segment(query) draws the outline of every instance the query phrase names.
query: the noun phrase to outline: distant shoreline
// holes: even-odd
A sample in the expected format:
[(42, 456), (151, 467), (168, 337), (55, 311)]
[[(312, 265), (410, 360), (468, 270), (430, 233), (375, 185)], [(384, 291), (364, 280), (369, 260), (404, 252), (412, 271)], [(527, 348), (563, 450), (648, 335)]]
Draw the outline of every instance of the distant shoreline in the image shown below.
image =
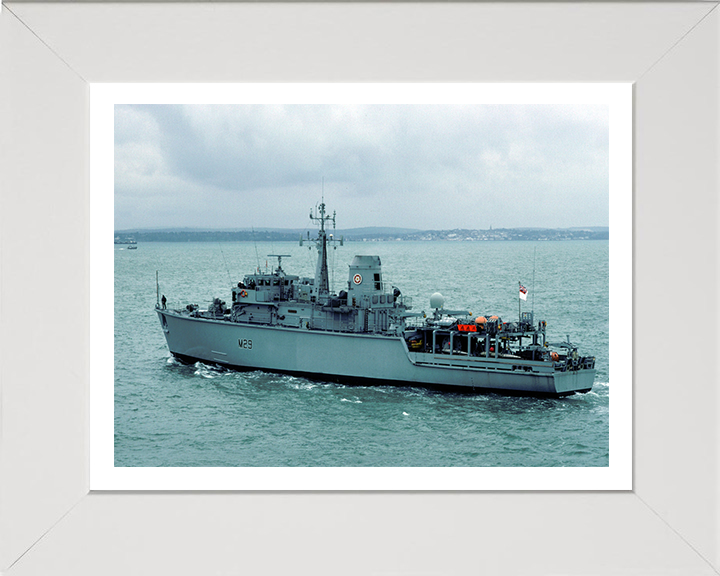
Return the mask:
[[(453, 230), (405, 231), (382, 231), (374, 232), (366, 229), (361, 231), (334, 231), (335, 238), (343, 237), (348, 242), (409, 241), (549, 241), (576, 240), (609, 240), (609, 231), (608, 227), (589, 227), (585, 228), (553, 229), (525, 228), (478, 230), (457, 229)], [(297, 231), (251, 231), (243, 230), (229, 231), (177, 230), (155, 231), (115, 231), (115, 244), (127, 244), (143, 242), (226, 242), (249, 241), (298, 241), (301, 235), (306, 239), (308, 234)]]

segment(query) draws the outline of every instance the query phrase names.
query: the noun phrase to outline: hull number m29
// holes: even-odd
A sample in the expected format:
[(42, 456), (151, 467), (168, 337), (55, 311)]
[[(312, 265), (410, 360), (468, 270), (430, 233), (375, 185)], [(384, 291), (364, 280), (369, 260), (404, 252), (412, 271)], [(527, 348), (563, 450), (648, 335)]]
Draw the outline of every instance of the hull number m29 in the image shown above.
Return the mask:
[(252, 340), (250, 339), (239, 339), (238, 342), (239, 348), (250, 350), (252, 349), (253, 345)]

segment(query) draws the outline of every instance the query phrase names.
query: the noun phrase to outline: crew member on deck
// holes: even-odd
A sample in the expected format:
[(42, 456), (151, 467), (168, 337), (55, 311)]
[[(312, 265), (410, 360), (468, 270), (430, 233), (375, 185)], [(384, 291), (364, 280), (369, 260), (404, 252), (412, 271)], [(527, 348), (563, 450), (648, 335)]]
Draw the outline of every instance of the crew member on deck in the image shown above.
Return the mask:
[(167, 300), (165, 296), (166, 295), (162, 295), (161, 301), (162, 307), (162, 309), (166, 309), (166, 304)]

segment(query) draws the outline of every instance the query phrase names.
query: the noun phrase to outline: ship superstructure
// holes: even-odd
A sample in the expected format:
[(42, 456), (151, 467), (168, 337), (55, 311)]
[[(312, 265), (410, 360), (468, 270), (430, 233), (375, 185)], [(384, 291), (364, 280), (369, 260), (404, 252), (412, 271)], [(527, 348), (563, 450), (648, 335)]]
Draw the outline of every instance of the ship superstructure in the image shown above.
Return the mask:
[(314, 279), (285, 273), (282, 254), (268, 255), (277, 258), (277, 267), (263, 274), (257, 269), (232, 288), (230, 305), (216, 297), (206, 310), (192, 304), (175, 311), (155, 306), (171, 353), (185, 362), (201, 361), (238, 369), (255, 369), (350, 383), (438, 387), (558, 396), (591, 390), (595, 375), (595, 358), (580, 355), (576, 346), (568, 341), (551, 345), (546, 339), (546, 322), (535, 322), (532, 312), (520, 312), (517, 321), (506, 322), (496, 316), (472, 316), (465, 310), (445, 310), (443, 297), (436, 293), (429, 299), (433, 313), (412, 312), (412, 300), (384, 281), (380, 256), (356, 255), (349, 266), (347, 288), (332, 294), (329, 285), (327, 254), (330, 244), (339, 242), (326, 232), (326, 224), (335, 223), (322, 202), (310, 218), (320, 225), (316, 243), (318, 258)]

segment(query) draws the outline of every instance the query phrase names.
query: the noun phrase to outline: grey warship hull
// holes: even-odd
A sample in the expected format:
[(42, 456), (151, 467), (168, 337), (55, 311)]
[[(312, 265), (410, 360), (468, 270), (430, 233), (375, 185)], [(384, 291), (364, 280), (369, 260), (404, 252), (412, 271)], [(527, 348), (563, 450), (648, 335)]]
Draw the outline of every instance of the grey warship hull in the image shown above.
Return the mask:
[(560, 371), (542, 361), (528, 361), (515, 358), (489, 358), (455, 355), (410, 352), (404, 337), (373, 334), (343, 334), (292, 327), (240, 325), (228, 321), (188, 317), (176, 312), (157, 309), (170, 352), (185, 362), (199, 361), (235, 369), (269, 371), (353, 384), (415, 386), (473, 391), (490, 391), (549, 396), (561, 396), (591, 390), (596, 370)]
[[(155, 306), (170, 352), (181, 360), (206, 362), (239, 369), (287, 373), (340, 382), (434, 387), (540, 395), (559, 396), (591, 390), (595, 375), (595, 357), (580, 357), (577, 347), (568, 341), (552, 345), (546, 341), (546, 322), (534, 322), (533, 312), (519, 312), (518, 321), (505, 322), (496, 315), (472, 317), (469, 312), (444, 309), (444, 297), (436, 292), (429, 300), (434, 313), (412, 312), (412, 299), (402, 295), (399, 289), (384, 282), (379, 256), (356, 255), (350, 265), (346, 290), (331, 294), (328, 284), (327, 249), (333, 238), (325, 232), (325, 223), (336, 219), (326, 215), (323, 203), (318, 214), (309, 217), (321, 225), (316, 245), (319, 253), (314, 279), (286, 274), (282, 267), (282, 255), (270, 255), (278, 258), (278, 268), (261, 274), (259, 268), (232, 288), (230, 308), (219, 297), (205, 310), (194, 304), (168, 311), (165, 296)], [(521, 300), (528, 291), (520, 284)]]

